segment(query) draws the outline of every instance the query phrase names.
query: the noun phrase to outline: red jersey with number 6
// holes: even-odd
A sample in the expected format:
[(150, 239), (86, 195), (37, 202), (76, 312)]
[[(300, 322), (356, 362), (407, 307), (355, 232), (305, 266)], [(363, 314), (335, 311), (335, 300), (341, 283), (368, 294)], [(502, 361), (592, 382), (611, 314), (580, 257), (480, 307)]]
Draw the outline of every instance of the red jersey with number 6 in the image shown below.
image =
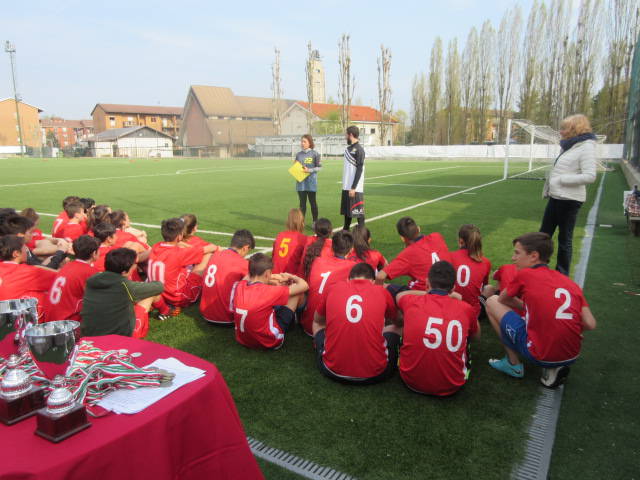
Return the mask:
[(512, 297), (520, 297), (525, 305), (525, 320), (527, 324), (528, 350), (535, 359), (548, 362), (559, 362), (571, 360), (578, 356), (581, 348), (582, 334), (582, 307), (589, 306), (580, 287), (568, 277), (543, 265), (519, 270), (517, 275), (507, 288), (507, 294)]
[(285, 231), (278, 234), (273, 244), (272, 259), (273, 264), (272, 273), (276, 274), (284, 272), (300, 276), (300, 270), (301, 260), (307, 240), (307, 236), (297, 231)]
[(204, 273), (201, 299), (200, 304), (200, 312), (204, 319), (213, 323), (232, 324), (234, 320), (230, 301), (234, 285), (245, 277), (248, 272), (248, 261), (234, 250), (229, 248), (224, 250), (217, 250), (211, 257)]
[(312, 326), (314, 315), (320, 303), (323, 296), (330, 290), (331, 286), (337, 283), (348, 279), (351, 269), (356, 263), (350, 260), (334, 256), (328, 257), (321, 256), (314, 259), (308, 280), (309, 288), (306, 307), (300, 322), (307, 334), (312, 335)]
[[(200, 293), (201, 277), (190, 272), (192, 266), (201, 262), (204, 255), (203, 249), (191, 247), (186, 248), (178, 245), (163, 242), (159, 242), (152, 247), (148, 263), (148, 277), (150, 281), (161, 281), (164, 285), (163, 298), (170, 304), (178, 306), (184, 306), (196, 301)], [(197, 279), (189, 277), (198, 277)]]
[(377, 285), (366, 279), (354, 279), (334, 284), (325, 296), (321, 298), (317, 312), (326, 318), (325, 342), (323, 354), (323, 362), (328, 369), (339, 376), (361, 379), (372, 378), (382, 373), (387, 366), (388, 354), (386, 341), (382, 334), (385, 326), (385, 318), (394, 319), (397, 315), (397, 310), (393, 299), (390, 294), (384, 287)]
[(482, 257), (480, 262), (470, 257), (468, 250), (464, 248), (451, 253), (452, 264), (456, 272), (456, 280), (454, 290), (462, 296), (462, 299), (473, 307), (476, 317), (480, 314), (481, 310), (480, 302), (478, 298), (482, 291), (483, 286), (488, 283), (491, 267), (491, 263), (486, 257)]
[(47, 318), (49, 321), (62, 320), (71, 320), (82, 321), (80, 314), (87, 279), (100, 271), (87, 262), (82, 260), (75, 260), (65, 265), (58, 271), (47, 298)]
[(444, 396), (454, 394), (467, 380), (467, 342), (468, 336), (475, 334), (478, 328), (478, 323), (471, 306), (465, 302), (450, 297), (443, 291), (419, 296), (408, 294), (399, 298), (398, 305), (404, 315), (403, 343), (400, 349), (399, 371), (402, 379), (411, 389), (426, 394)]

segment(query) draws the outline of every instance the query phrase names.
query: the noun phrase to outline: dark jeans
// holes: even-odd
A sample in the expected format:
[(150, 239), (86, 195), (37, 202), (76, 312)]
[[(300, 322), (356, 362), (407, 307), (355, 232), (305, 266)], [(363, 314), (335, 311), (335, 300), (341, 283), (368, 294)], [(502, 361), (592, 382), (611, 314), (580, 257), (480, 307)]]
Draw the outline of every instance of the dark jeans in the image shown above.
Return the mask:
[(558, 229), (558, 244), (556, 270), (568, 276), (572, 257), (572, 247), (573, 231), (576, 223), (577, 215), (582, 203), (574, 200), (561, 200), (549, 198), (541, 224), (540, 231), (553, 236), (557, 227)]
[(307, 197), (311, 208), (313, 222), (317, 221), (318, 217), (318, 208), (316, 200), (316, 192), (308, 191), (298, 191), (300, 209), (306, 217), (306, 209)]

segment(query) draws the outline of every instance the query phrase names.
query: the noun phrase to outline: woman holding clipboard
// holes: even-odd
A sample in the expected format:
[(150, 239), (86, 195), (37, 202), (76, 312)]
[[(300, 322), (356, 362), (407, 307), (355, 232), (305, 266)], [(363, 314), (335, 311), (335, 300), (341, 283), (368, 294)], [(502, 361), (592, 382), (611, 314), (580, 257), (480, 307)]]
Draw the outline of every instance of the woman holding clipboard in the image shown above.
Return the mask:
[(299, 208), (306, 217), (306, 211), (307, 197), (310, 204), (313, 222), (316, 222), (318, 218), (318, 209), (316, 200), (317, 184), (317, 173), (321, 168), (320, 156), (314, 149), (314, 143), (311, 135), (306, 134), (301, 137), (301, 151), (297, 153), (294, 162), (294, 168), (296, 162), (300, 164), (306, 177), (301, 180), (296, 182), (296, 188), (299, 198)]

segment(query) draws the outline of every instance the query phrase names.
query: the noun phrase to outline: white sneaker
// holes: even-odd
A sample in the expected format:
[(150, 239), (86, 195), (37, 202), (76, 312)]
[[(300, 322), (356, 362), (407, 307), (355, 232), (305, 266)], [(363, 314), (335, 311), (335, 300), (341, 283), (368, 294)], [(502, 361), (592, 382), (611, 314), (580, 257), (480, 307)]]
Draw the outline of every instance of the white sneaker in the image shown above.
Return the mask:
[(570, 370), (570, 366), (559, 366), (561, 367), (547, 368), (542, 368), (542, 375), (540, 381), (545, 387), (550, 388), (555, 388), (559, 386), (565, 382)]

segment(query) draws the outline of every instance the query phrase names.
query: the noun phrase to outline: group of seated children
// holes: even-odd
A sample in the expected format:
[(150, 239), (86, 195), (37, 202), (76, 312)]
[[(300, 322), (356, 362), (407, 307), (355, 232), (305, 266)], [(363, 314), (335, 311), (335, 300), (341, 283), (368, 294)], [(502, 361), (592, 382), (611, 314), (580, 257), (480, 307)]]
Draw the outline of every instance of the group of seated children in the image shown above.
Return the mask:
[[(580, 351), (583, 330), (595, 329), (595, 320), (578, 285), (547, 265), (554, 247), (549, 235), (531, 232), (514, 239), (513, 264), (500, 267), (493, 276), (499, 286), (489, 285), (491, 263), (483, 256), (480, 231), (475, 225), (463, 225), (458, 231), (458, 249), (450, 252), (441, 233), (424, 233), (411, 217), (402, 217), (395, 226), (405, 247), (390, 263), (371, 244), (371, 234), (364, 225), (333, 233), (331, 221), (321, 218), (314, 223), (314, 236), (304, 235), (304, 216), (298, 208), (289, 212), (286, 229), (275, 238), (271, 256), (260, 252), (246, 258), (256, 243), (250, 230), (237, 230), (225, 250), (198, 237), (195, 214), (164, 220), (161, 225), (162, 241), (149, 247), (145, 233), (132, 228), (127, 213), (77, 197), (66, 197), (51, 239), (36, 231), (37, 215), (31, 208), (19, 214), (12, 209), (0, 209), (0, 300), (31, 296), (38, 299), (42, 321), (72, 319), (81, 321), (84, 335), (122, 334), (143, 338), (149, 329), (148, 312), (156, 309), (161, 320), (179, 314), (181, 309), (199, 301), (200, 316), (213, 325), (234, 326), (236, 341), (249, 348), (278, 349), (297, 322), (314, 341), (318, 368), (325, 375), (343, 383), (370, 384), (389, 378), (397, 368), (403, 382), (414, 392), (445, 397), (458, 391), (468, 379), (470, 342), (480, 336), (481, 302), (486, 304), (486, 316), (506, 349), (505, 358), (488, 360), (492, 367), (514, 378), (524, 377), (522, 358), (543, 369), (541, 382), (550, 388), (561, 384)], [(405, 275), (411, 280), (405, 285), (384, 283)]]

